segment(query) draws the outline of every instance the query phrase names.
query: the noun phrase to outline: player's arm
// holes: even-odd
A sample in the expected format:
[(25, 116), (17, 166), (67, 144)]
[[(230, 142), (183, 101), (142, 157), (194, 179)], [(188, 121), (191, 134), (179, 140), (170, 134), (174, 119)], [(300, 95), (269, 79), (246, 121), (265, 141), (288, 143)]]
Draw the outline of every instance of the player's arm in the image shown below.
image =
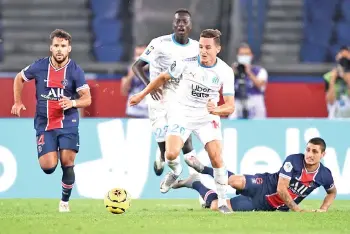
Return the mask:
[(134, 71), (133, 73), (132, 69), (128, 69), (128, 72), (126, 76), (122, 77), (121, 82), (121, 93), (123, 96), (127, 96), (129, 91), (131, 87), (132, 80), (134, 75)]
[(75, 106), (73, 105), (74, 107), (79, 108), (84, 108), (90, 106), (92, 101), (91, 99), (91, 95), (90, 90), (89, 88), (85, 88), (78, 91), (79, 97), (78, 99), (74, 100), (75, 102)]
[(326, 212), (329, 208), (335, 199), (337, 194), (337, 191), (335, 186), (333, 186), (333, 187), (327, 190), (326, 189), (327, 195), (325, 197), (323, 202), (319, 210), (315, 210), (321, 212)]
[(283, 177), (282, 178), (280, 174), (277, 187), (277, 192), (280, 197), (286, 205), (287, 206), (293, 211), (301, 211), (301, 209), (294, 201), (288, 191), (290, 180), (290, 178)]
[(144, 67), (148, 64), (148, 63), (141, 59), (136, 60), (132, 66), (132, 71), (145, 85), (146, 87), (150, 82), (150, 80), (148, 76), (146, 75)]
[(26, 110), (26, 109), (22, 102), (22, 93), (24, 86), (24, 82), (27, 81), (27, 82), (35, 78), (35, 74), (37, 69), (37, 64), (35, 61), (34, 63), (27, 67), (17, 74), (14, 80), (13, 90), (14, 94), (14, 105), (13, 105), (11, 110), (11, 114), (19, 116), (20, 116), (21, 109)]
[(233, 113), (234, 111), (234, 92), (235, 94), (234, 87), (234, 75), (233, 71), (230, 67), (227, 72), (223, 73), (224, 77), (223, 82), (223, 94), (224, 104), (217, 107), (214, 103), (210, 102), (207, 105), (209, 113), (216, 115), (223, 116), (227, 116)]

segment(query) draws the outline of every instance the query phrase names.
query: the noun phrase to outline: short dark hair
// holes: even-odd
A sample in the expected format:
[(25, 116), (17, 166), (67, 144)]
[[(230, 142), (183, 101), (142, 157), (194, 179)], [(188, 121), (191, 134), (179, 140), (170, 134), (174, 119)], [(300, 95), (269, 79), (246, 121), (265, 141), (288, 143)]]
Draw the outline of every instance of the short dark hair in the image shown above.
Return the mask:
[(67, 40), (69, 41), (69, 44), (71, 44), (72, 38), (72, 36), (67, 32), (61, 29), (55, 29), (52, 33), (51, 31), (50, 38), (51, 42), (55, 37)]
[(321, 151), (324, 152), (326, 149), (326, 145), (325, 141), (321, 138), (320, 137), (316, 137), (311, 139), (307, 142), (315, 145), (319, 145), (321, 147)]
[(221, 45), (221, 41), (220, 39), (221, 35), (222, 35), (220, 31), (216, 29), (206, 29), (201, 32), (200, 37), (207, 38), (213, 38), (216, 45), (220, 46)]
[(191, 13), (189, 12), (190, 11), (184, 8), (182, 8), (178, 9), (175, 13), (176, 14), (180, 13), (187, 14), (191, 17)]
[(240, 43), (240, 44), (238, 48), (237, 49), (237, 53), (240, 49), (245, 48), (249, 48), (252, 52), (252, 49), (248, 43), (247, 42), (244, 42)]

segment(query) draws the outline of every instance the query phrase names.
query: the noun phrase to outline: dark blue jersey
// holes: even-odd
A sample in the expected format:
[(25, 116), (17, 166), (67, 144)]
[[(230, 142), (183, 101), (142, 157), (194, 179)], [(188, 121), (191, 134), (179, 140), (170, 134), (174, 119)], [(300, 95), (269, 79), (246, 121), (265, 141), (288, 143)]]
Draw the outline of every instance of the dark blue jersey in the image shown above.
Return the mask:
[(66, 110), (59, 106), (59, 99), (63, 95), (71, 99), (76, 99), (79, 97), (78, 92), (83, 89), (88, 89), (89, 87), (86, 82), (83, 70), (72, 60), (69, 60), (67, 64), (62, 68), (56, 69), (52, 64), (49, 57), (48, 57), (37, 60), (29, 66), (22, 70), (21, 74), (25, 81), (35, 80), (36, 90), (36, 98), (37, 100), (34, 124), (37, 131), (46, 131), (54, 129), (74, 127), (79, 126), (79, 114), (77, 108), (73, 108)]

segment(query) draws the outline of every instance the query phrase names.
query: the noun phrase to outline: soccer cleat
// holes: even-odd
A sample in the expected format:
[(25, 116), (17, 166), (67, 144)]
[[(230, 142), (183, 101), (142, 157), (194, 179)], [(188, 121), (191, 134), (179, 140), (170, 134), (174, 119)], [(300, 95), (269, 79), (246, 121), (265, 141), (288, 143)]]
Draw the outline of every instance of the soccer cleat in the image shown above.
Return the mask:
[(164, 170), (165, 163), (165, 159), (161, 157), (161, 153), (159, 151), (156, 156), (156, 160), (154, 162), (154, 171), (157, 176), (163, 175), (162, 174)]
[(191, 175), (186, 179), (177, 181), (172, 187), (174, 189), (176, 189), (184, 187), (188, 188), (192, 188), (193, 183), (197, 181), (200, 181), (200, 176), (197, 174), (193, 174)]
[(225, 214), (229, 214), (234, 213), (227, 207), (229, 206), (223, 205), (218, 208), (219, 212)]
[(69, 206), (68, 202), (60, 201), (59, 206), (59, 212), (70, 212)]
[(189, 156), (185, 158), (185, 162), (186, 162), (188, 166), (192, 167), (194, 169), (199, 173), (200, 173), (204, 170), (204, 166), (196, 157), (192, 156)]
[(167, 173), (163, 180), (161, 182), (160, 187), (160, 191), (163, 193), (167, 193), (172, 187), (176, 182), (176, 180), (177, 180), (179, 176), (176, 175), (172, 172), (168, 172), (170, 173)]

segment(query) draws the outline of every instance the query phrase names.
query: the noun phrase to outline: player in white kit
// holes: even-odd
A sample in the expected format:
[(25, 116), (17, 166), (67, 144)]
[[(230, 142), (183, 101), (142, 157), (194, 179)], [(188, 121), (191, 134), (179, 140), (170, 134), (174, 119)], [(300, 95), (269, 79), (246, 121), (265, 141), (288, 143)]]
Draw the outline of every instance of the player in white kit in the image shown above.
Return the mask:
[[(185, 9), (180, 9), (175, 12), (173, 23), (173, 34), (163, 36), (153, 39), (148, 46), (144, 53), (140, 56), (139, 60), (135, 62), (132, 68), (137, 77), (139, 78), (147, 85), (160, 74), (166, 71), (168, 67), (172, 64), (174, 57), (180, 58), (187, 63), (197, 63), (198, 51), (198, 41), (189, 38), (189, 34), (192, 28), (191, 15), (189, 11)], [(167, 106), (169, 105), (169, 101), (173, 99), (176, 90), (180, 81), (175, 79), (165, 83), (161, 90), (154, 90), (151, 94), (152, 98), (148, 98), (149, 114), (149, 118), (151, 122), (153, 132), (159, 147), (161, 154), (156, 156), (156, 160), (154, 164), (154, 170), (156, 175), (161, 175), (164, 169), (165, 153), (166, 146), (165, 139), (168, 127), (167, 114)], [(182, 150), (185, 157), (194, 156), (196, 154), (193, 148), (191, 138), (190, 136), (186, 142), (185, 142)], [(150, 77), (148, 78), (143, 69), (149, 63)]]
[[(186, 64), (179, 58), (169, 67), (167, 72), (162, 73), (154, 80), (141, 92), (133, 96), (130, 100), (130, 105), (135, 105), (141, 101), (148, 94), (170, 80), (181, 80), (175, 99), (168, 111), (168, 121), (169, 127), (166, 140), (166, 157), (169, 162), (168, 164), (173, 171), (169, 172), (165, 177), (161, 184), (161, 192), (165, 193), (174, 185), (182, 170), (178, 156), (184, 143), (191, 133), (194, 132), (204, 145), (209, 156), (214, 170), (214, 177), (219, 199), (219, 210), (224, 213), (229, 213), (226, 202), (226, 189), (228, 181), (227, 174), (222, 157), (222, 137), (220, 123), (220, 116), (226, 116), (230, 114), (234, 111), (234, 74), (232, 68), (216, 56), (221, 51), (220, 41), (221, 31), (210, 29), (202, 31), (199, 42), (200, 51), (199, 59), (197, 64)], [(219, 92), (222, 87), (225, 104), (217, 106), (220, 96)]]

